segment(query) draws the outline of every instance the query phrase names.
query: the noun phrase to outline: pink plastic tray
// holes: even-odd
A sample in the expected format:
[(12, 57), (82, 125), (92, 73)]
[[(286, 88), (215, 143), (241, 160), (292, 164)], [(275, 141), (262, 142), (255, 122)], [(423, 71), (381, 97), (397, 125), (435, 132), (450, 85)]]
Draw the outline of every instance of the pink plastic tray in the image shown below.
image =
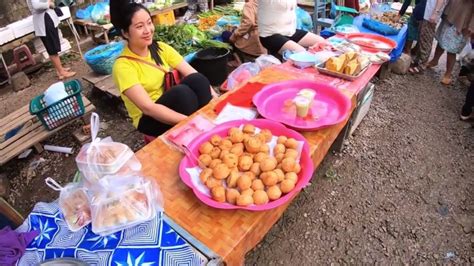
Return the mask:
[(303, 136), (297, 132), (287, 128), (279, 123), (264, 119), (256, 119), (254, 120), (237, 120), (224, 123), (201, 135), (194, 140), (189, 145), (189, 151), (193, 153), (196, 158), (199, 154), (198, 150), (200, 145), (211, 138), (215, 134), (223, 137), (227, 135), (229, 129), (233, 127), (238, 127), (242, 124), (251, 124), (261, 129), (269, 129), (273, 134), (278, 136), (282, 135), (293, 138), (299, 141), (304, 141), (304, 143), (300, 159), (301, 170), (298, 176), (298, 181), (294, 189), (289, 193), (284, 195), (279, 199), (268, 203), (264, 205), (252, 205), (245, 207), (224, 203), (220, 203), (215, 201), (207, 195), (198, 190), (194, 185), (188, 173), (185, 169), (195, 167), (196, 165), (195, 161), (189, 156), (185, 156), (180, 163), (179, 170), (180, 176), (184, 183), (191, 188), (197, 197), (204, 203), (212, 207), (222, 209), (242, 209), (254, 211), (262, 211), (271, 209), (279, 206), (287, 202), (295, 194), (300, 191), (303, 187), (307, 185), (312, 176), (314, 170), (309, 149), (309, 145)]
[[(297, 80), (271, 84), (265, 87), (253, 97), (253, 102), (257, 108), (261, 116), (287, 125), (301, 131), (309, 131), (336, 124), (342, 122), (347, 116), (351, 107), (351, 102), (349, 98), (344, 95), (334, 87), (326, 84), (311, 81)], [(305, 88), (315, 90), (317, 94), (307, 117), (301, 118), (296, 115), (296, 109), (291, 102), (300, 90)]]

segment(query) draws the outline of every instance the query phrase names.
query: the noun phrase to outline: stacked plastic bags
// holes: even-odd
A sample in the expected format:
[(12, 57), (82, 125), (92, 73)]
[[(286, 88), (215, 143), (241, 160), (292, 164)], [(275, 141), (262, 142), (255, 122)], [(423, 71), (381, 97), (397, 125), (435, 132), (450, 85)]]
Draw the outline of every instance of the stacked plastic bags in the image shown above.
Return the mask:
[(76, 158), (77, 166), (85, 179), (80, 183), (71, 183), (62, 187), (50, 178), (46, 178), (46, 183), (55, 190), (60, 191), (59, 204), (65, 220), (71, 231), (76, 231), (92, 222), (92, 232), (104, 236), (144, 222), (154, 218), (157, 212), (163, 210), (163, 200), (158, 186), (153, 180), (143, 177), (141, 171), (141, 165), (131, 149), (126, 145), (108, 140), (100, 140), (97, 136), (99, 128), (99, 119), (97, 114), (93, 113), (91, 119), (91, 128), (92, 142), (83, 146)]

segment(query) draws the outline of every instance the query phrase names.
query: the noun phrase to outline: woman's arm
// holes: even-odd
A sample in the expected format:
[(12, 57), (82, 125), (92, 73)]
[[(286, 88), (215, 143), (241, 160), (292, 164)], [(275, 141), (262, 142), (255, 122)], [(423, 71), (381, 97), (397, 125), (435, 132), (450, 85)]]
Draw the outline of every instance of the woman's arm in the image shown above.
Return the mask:
[(413, 1), (409, 0), (405, 0), (403, 3), (403, 4), (398, 14), (401, 18), (404, 15), (408, 7), (411, 3)]
[(178, 123), (187, 117), (186, 116), (171, 109), (161, 104), (154, 103), (146, 92), (142, 86), (137, 84), (128, 89), (122, 93), (129, 98), (144, 114), (153, 118), (156, 120), (169, 125), (174, 125)]
[(49, 9), (49, 8), (51, 5), (51, 0), (31, 0), (31, 5), (34, 10), (39, 10), (37, 11), (45, 10)]
[(241, 23), (239, 27), (234, 31), (233, 35), (239, 37), (243, 36), (251, 31), (252, 28), (256, 26), (256, 14), (250, 10), (251, 8), (248, 3), (247, 3), (243, 10), (243, 11), (241, 19)]

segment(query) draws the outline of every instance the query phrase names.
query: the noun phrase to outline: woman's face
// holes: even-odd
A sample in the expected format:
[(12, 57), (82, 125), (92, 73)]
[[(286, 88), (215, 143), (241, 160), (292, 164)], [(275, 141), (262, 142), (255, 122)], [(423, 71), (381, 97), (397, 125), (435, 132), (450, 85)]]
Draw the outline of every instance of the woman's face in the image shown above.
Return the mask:
[(154, 27), (152, 20), (149, 14), (144, 10), (141, 9), (133, 14), (131, 25), (129, 26), (128, 33), (126, 33), (128, 40), (132, 45), (143, 46), (147, 46), (151, 45), (153, 39)]

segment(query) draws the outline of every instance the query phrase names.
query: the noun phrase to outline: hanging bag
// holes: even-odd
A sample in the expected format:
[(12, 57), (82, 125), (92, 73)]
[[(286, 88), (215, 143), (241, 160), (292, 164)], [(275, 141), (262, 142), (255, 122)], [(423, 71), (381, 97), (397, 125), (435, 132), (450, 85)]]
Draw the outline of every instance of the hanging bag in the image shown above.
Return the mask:
[(154, 64), (138, 58), (129, 56), (121, 56), (118, 58), (124, 58), (142, 63), (153, 67), (161, 71), (165, 74), (164, 79), (164, 87), (165, 91), (166, 91), (172, 87), (179, 84), (180, 80), (179, 77), (179, 73), (177, 70), (173, 69), (169, 71), (165, 70), (162, 66), (158, 64)]

